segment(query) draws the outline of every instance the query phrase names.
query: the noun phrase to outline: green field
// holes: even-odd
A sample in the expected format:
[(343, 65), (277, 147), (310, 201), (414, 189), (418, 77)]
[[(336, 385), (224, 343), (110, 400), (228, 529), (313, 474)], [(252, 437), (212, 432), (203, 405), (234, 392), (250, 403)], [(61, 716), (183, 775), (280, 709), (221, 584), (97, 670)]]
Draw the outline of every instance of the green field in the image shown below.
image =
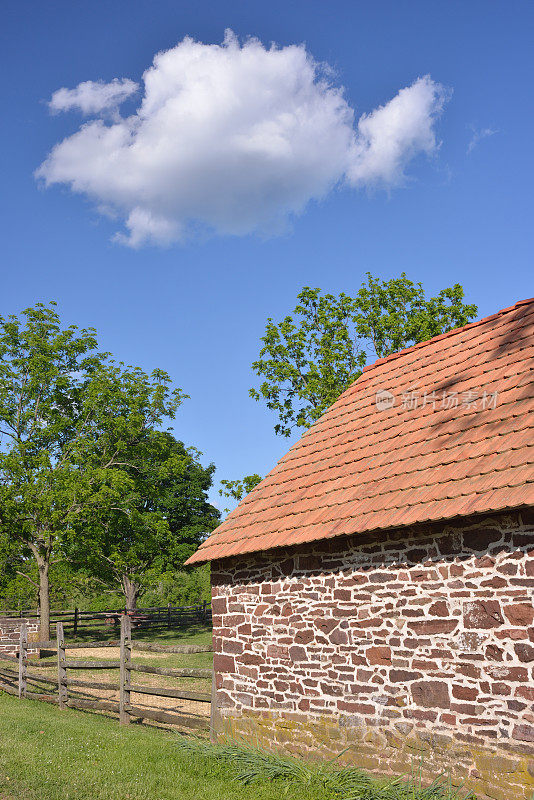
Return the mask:
[(70, 709), (62, 711), (44, 702), (18, 699), (0, 692), (0, 800), (187, 800), (328, 800), (452, 800), (467, 793), (457, 795), (445, 788), (422, 789), (403, 781), (401, 785), (370, 778), (356, 769), (336, 770), (331, 766), (311, 765), (298, 759), (273, 756), (241, 746), (216, 746), (168, 731), (136, 724), (121, 728), (115, 720)]
[[(156, 642), (164, 644), (190, 643), (201, 644), (211, 643), (211, 624), (193, 623), (189, 622), (181, 626), (173, 625), (170, 629), (164, 628), (148, 628), (144, 629), (133, 627), (132, 636), (134, 640)], [(65, 626), (65, 638), (67, 642), (88, 642), (96, 640), (105, 640), (118, 639), (120, 635), (119, 626), (94, 623), (90, 625), (84, 625), (79, 628), (76, 637), (72, 631), (72, 625)], [(51, 625), (51, 635), (54, 640), (56, 634), (56, 625), (54, 621)]]
[[(43, 702), (20, 700), (0, 693), (0, 800), (164, 800), (246, 800), (252, 796), (250, 788), (235, 781), (223, 765), (207, 767), (205, 763), (179, 751), (176, 746), (177, 734), (138, 725), (122, 727), (114, 720), (69, 709), (63, 712)], [(280, 786), (266, 783), (254, 785), (253, 796), (259, 800), (280, 800)], [(298, 788), (283, 795), (290, 800), (303, 800), (302, 791)], [(322, 800), (326, 795), (312, 791), (304, 796), (310, 800)]]

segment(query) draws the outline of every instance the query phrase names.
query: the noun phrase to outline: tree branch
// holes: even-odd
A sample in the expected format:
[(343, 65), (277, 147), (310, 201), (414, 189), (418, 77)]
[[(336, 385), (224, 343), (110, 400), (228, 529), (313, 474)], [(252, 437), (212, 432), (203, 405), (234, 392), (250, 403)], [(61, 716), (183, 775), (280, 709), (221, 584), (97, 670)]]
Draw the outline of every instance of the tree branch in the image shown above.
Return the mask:
[(38, 584), (31, 578), (26, 574), (18, 570), (16, 570), (16, 574), (17, 574), (27, 579), (32, 585), (38, 589), (39, 589), (39, 584)]

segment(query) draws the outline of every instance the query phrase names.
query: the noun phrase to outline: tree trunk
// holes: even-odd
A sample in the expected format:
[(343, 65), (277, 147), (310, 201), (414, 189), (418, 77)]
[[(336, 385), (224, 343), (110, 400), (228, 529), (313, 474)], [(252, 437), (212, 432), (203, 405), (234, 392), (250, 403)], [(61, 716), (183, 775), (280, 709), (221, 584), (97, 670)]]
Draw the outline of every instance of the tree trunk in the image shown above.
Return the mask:
[(50, 641), (50, 603), (49, 580), (49, 561), (42, 559), (38, 559), (39, 583), (39, 606), (40, 628), (40, 640)]
[(121, 580), (122, 586), (126, 601), (125, 605), (127, 610), (135, 610), (137, 605), (137, 600), (141, 586), (133, 579), (132, 579), (127, 575), (123, 575)]

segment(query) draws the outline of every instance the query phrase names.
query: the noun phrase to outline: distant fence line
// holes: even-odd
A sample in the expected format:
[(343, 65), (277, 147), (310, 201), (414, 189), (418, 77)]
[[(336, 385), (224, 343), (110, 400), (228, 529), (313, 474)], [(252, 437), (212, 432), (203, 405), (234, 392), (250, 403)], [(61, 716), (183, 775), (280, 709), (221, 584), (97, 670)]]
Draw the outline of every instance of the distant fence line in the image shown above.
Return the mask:
[[(99, 612), (89, 612), (81, 611), (77, 608), (59, 611), (51, 611), (50, 616), (51, 622), (62, 622), (64, 627), (68, 627), (71, 634), (76, 635), (82, 629), (104, 624), (119, 628), (121, 616), (125, 615), (129, 617), (134, 628), (139, 629), (165, 629), (187, 625), (195, 622), (202, 623), (211, 622), (211, 605), (206, 602), (185, 606), (174, 606), (170, 603), (166, 606), (130, 609), (123, 607), (119, 609), (111, 609)], [(0, 611), (0, 616), (10, 617), (39, 618), (39, 609), (18, 609), (12, 610)]]
[[(21, 628), (18, 653), (14, 656), (2, 654), (0, 660), (14, 663), (14, 668), (0, 667), (0, 690), (23, 698), (35, 699), (57, 704), (60, 709), (71, 707), (86, 710), (103, 710), (117, 713), (121, 724), (127, 724), (135, 717), (168, 724), (203, 730), (208, 730), (213, 723), (209, 718), (174, 711), (135, 706), (131, 701), (131, 694), (152, 695), (210, 704), (212, 700), (212, 694), (160, 687), (139, 685), (132, 682), (132, 672), (171, 677), (213, 678), (213, 670), (201, 668), (160, 668), (132, 662), (132, 649), (150, 652), (188, 654), (213, 651), (212, 645), (176, 645), (172, 646), (132, 641), (131, 630), (132, 624), (130, 615), (121, 615), (120, 620), (120, 639), (116, 641), (97, 641), (66, 644), (62, 622), (58, 622), (56, 640), (32, 642), (30, 646), (55, 650), (57, 654), (57, 666), (43, 665), (57, 671), (55, 677), (45, 677), (28, 669), (28, 631), (25, 622)], [(120, 656), (118, 661), (88, 661), (66, 657), (66, 649), (114, 647), (120, 647)], [(112, 683), (73, 679), (67, 675), (67, 670), (119, 670), (119, 683)], [(118, 690), (119, 701), (97, 699), (79, 690), (95, 689)], [(28, 690), (28, 684), (44, 684), (57, 687), (48, 693)]]

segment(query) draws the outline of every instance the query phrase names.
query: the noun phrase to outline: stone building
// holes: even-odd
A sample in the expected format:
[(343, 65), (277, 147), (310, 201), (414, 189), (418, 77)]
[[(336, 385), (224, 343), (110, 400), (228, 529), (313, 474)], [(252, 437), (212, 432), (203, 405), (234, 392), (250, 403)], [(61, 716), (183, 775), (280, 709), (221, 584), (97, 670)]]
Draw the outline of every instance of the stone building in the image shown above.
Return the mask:
[[(0, 658), (2, 654), (12, 656), (18, 655), (21, 630), (22, 624), (26, 625), (29, 643), (30, 642), (39, 640), (39, 623), (38, 619), (0, 617)], [(30, 645), (27, 649), (28, 656), (38, 656), (40, 651), (36, 648)]]
[(218, 730), (232, 736), (246, 735), (265, 745), (323, 758), (343, 752), (342, 759), (380, 773), (405, 773), (420, 757), (427, 777), (448, 770), (484, 799), (531, 800), (534, 784), (534, 300), (527, 299), (492, 316), (377, 361), (364, 372), (202, 545), (189, 562), (212, 561), (214, 644)]

